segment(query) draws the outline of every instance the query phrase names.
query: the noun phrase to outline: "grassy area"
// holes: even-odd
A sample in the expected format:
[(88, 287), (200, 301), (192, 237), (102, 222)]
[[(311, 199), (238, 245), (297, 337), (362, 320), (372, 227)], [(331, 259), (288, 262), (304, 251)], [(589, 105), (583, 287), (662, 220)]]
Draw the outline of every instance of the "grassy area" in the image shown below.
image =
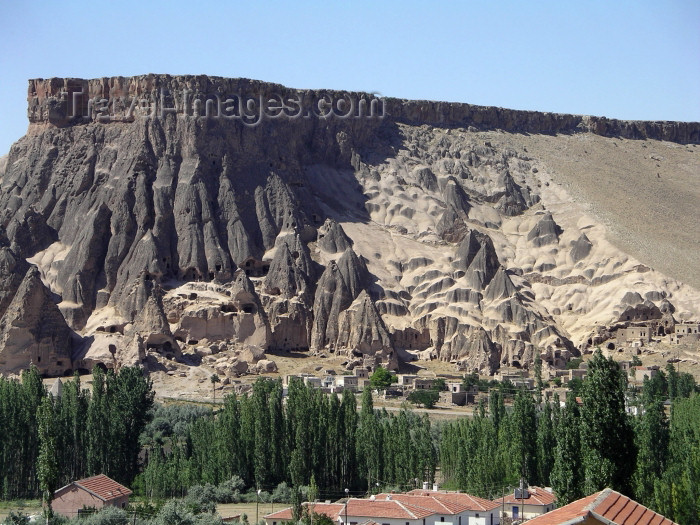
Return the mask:
[(16, 500), (6, 501), (0, 500), (0, 520), (2, 520), (12, 511), (20, 511), (24, 514), (30, 515), (31, 514), (37, 514), (41, 512), (41, 504), (39, 500)]
[[(232, 516), (238, 514), (247, 514), (249, 523), (254, 523), (256, 516), (256, 503), (239, 503), (237, 504), (221, 504), (217, 505), (217, 512), (223, 517)], [(260, 520), (262, 520), (263, 516), (272, 512), (281, 510), (290, 506), (289, 504), (279, 503), (272, 504), (270, 503), (259, 503), (258, 515)]]

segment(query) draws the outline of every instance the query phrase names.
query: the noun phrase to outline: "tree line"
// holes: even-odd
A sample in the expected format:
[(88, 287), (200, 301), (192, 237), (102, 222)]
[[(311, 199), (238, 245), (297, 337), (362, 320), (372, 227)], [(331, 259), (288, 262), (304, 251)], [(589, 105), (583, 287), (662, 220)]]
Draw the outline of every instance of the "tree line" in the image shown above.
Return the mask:
[(415, 479), (433, 478), (437, 462), (437, 442), (427, 415), (422, 417), (405, 410), (396, 415), (374, 410), (371, 389), (365, 389), (359, 414), (355, 395), (346, 389), (340, 397), (335, 394), (327, 395), (295, 378), (290, 381), (284, 404), (282, 381), (259, 378), (248, 396), (228, 395), (220, 411), (195, 420), (185, 434), (160, 443), (151, 442), (148, 446), (147, 462), (135, 485), (150, 497), (160, 498), (184, 495), (189, 486), (203, 484), (218, 485), (239, 475), (247, 487), (269, 489), (283, 482), (293, 487), (292, 496), (299, 497), (301, 486), (317, 485), (324, 496), (341, 495), (346, 488), (355, 492), (378, 486), (413, 486)]
[[(672, 364), (649, 380), (645, 379), (639, 398), (627, 391), (627, 378), (613, 358), (605, 359), (599, 350), (589, 362), (588, 373), (581, 386), (579, 400), (570, 392), (562, 409), (558, 395), (539, 404), (534, 394), (520, 390), (515, 395), (511, 410), (506, 409), (503, 388), (490, 391), (488, 406), (481, 404), (474, 418), (461, 420), (444, 425), (441, 430), (440, 463), (443, 475), (449, 485), (483, 497), (494, 498), (502, 496), (506, 489), (517, 486), (521, 478), (531, 485), (552, 486), (560, 506), (605, 488), (610, 487), (680, 523), (696, 524), (700, 520), (700, 401), (692, 374), (678, 374)], [(640, 415), (629, 414), (626, 406), (637, 406)], [(672, 403), (668, 414), (664, 402), (670, 398)]]
[[(487, 402), (480, 403), (473, 417), (432, 425), (427, 416), (404, 410), (394, 413), (374, 409), (371, 389), (364, 390), (359, 411), (354, 393), (327, 395), (295, 378), (290, 381), (286, 399), (281, 381), (259, 378), (248, 395), (229, 395), (216, 411), (201, 407), (154, 409), (151, 382), (136, 368), (123, 368), (117, 373), (95, 369), (91, 391), (83, 390), (79, 376), (65, 383), (60, 398), (48, 396), (36, 368), (25, 372), (21, 381), (0, 379), (0, 489), (4, 500), (46, 495), (75, 479), (102, 472), (145, 496), (158, 499), (184, 496), (192, 486), (221, 486), (239, 478), (244, 486), (270, 490), (283, 482), (291, 487), (292, 503), (298, 503), (304, 486), (317, 486), (322, 497), (342, 496), (346, 488), (355, 493), (389, 488), (407, 489), (422, 481), (433, 481), (438, 464), (446, 487), (464, 490), (479, 496), (496, 498), (523, 478), (530, 484), (552, 485), (561, 505), (609, 486), (681, 523), (697, 523), (700, 510), (700, 400), (691, 374), (680, 374), (671, 366), (645, 382), (638, 397), (628, 391), (626, 377), (615, 362), (596, 353), (589, 362), (588, 375), (580, 387), (580, 401), (570, 394), (562, 408), (557, 397), (542, 399), (540, 388), (532, 392), (492, 387)], [(641, 414), (631, 416), (625, 407), (637, 404)], [(514, 396), (507, 407), (506, 396)]]
[(83, 389), (79, 375), (64, 383), (61, 397), (49, 396), (36, 367), (23, 372), (21, 381), (0, 378), (0, 488), (2, 499), (32, 498), (48, 494), (74, 480), (88, 476), (103, 473), (122, 483), (129, 484), (139, 471), (139, 437), (148, 421), (154, 395), (150, 382), (138, 368), (122, 367), (118, 373), (95, 368), (91, 392)]

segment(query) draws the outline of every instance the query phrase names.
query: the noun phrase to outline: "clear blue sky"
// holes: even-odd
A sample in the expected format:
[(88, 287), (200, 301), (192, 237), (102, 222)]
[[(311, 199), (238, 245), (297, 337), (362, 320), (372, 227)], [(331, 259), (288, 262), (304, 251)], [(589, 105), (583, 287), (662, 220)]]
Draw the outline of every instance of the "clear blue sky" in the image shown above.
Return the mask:
[(123, 0), (119, 2), (1, 2), (0, 15), (0, 155), (26, 131), (26, 79), (35, 77), (68, 76), (85, 78), (149, 73), (200, 74), (254, 78), (301, 88), (326, 88), (371, 91), (402, 98), (444, 100), (512, 108), (596, 115), (627, 119), (700, 121), (700, 1), (604, 1), (362, 2), (231, 2), (187, 1), (156, 2)]

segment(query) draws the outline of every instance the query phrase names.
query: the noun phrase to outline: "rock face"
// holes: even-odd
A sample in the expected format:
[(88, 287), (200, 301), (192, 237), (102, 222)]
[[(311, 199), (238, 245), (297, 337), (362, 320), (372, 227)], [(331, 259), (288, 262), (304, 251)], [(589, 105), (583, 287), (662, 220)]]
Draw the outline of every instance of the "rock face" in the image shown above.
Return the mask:
[[(573, 218), (548, 191), (549, 174), (522, 150), (484, 137), (480, 132), (496, 129), (524, 133), (579, 133), (700, 143), (700, 125), (695, 123), (629, 122), (444, 103), (378, 99), (368, 94), (294, 90), (251, 80), (198, 76), (149, 75), (127, 78), (31, 80), (28, 93), (29, 134), (15, 144), (0, 169), (0, 369), (15, 369), (42, 358), (46, 373), (59, 374), (72, 367), (150, 363), (149, 354), (175, 359), (188, 355), (211, 358), (216, 349), (333, 352), (395, 368), (399, 349), (453, 362), (464, 369), (494, 372), (501, 363), (528, 367), (537, 352), (553, 367), (578, 351), (573, 339), (598, 323), (674, 314), (694, 315), (695, 292), (676, 292), (655, 272), (641, 272), (639, 263), (609, 250), (595, 226)], [(239, 357), (220, 366), (234, 374), (272, 371), (275, 365), (257, 355), (249, 361)], [(318, 114), (318, 100), (339, 101), (342, 97), (357, 113)], [(620, 286), (646, 299), (600, 300), (618, 295)], [(293, 107), (269, 108), (269, 100), (294, 102)]]
[(63, 375), (72, 371), (72, 349), (71, 332), (49, 292), (41, 281), (38, 269), (32, 266), (27, 270), (12, 299), (0, 319), (0, 369), (7, 372), (18, 372), (27, 367), (28, 361), (36, 366), (43, 375)]

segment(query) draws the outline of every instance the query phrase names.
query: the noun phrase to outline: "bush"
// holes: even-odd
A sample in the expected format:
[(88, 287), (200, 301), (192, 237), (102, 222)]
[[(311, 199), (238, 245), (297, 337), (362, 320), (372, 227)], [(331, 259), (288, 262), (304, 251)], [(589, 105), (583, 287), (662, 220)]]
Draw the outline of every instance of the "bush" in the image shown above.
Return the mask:
[(442, 391), (446, 391), (447, 387), (446, 382), (444, 378), (437, 378), (433, 383), (433, 390), (435, 390), (439, 392)]
[(78, 519), (77, 523), (81, 525), (128, 525), (129, 521), (127, 512), (119, 508), (112, 506), (107, 506), (94, 513), (85, 516)]
[(166, 503), (150, 525), (220, 525), (223, 523), (220, 517), (212, 512), (198, 513), (193, 512), (182, 500), (171, 500)]
[(409, 402), (416, 404), (422, 404), (426, 408), (433, 408), (435, 404), (439, 399), (439, 392), (435, 390), (414, 390), (409, 394), (407, 398)]
[(10, 511), (3, 522), (3, 525), (29, 525), (29, 516), (24, 514), (21, 512)]
[(193, 514), (208, 513), (213, 513), (216, 509), (216, 488), (211, 484), (207, 484), (203, 486), (196, 485), (189, 488), (187, 496), (183, 501), (186, 506)]
[(582, 358), (574, 358), (569, 361), (566, 366), (566, 369), (578, 369), (583, 360)]
[(392, 383), (392, 374), (386, 369), (381, 366), (378, 366), (375, 371), (370, 377), (370, 384), (372, 388), (379, 389), (385, 389), (389, 387)]
[(272, 494), (272, 503), (292, 503), (292, 489), (288, 486), (286, 482), (281, 482), (275, 489)]

